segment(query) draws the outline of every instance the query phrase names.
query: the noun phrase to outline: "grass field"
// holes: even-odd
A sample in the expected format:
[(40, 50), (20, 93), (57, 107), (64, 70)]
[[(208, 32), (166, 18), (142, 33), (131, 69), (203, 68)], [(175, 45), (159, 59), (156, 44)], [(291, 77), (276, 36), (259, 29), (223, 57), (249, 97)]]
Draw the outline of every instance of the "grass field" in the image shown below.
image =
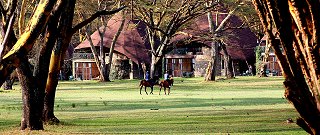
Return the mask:
[[(237, 77), (237, 79), (229, 80), (220, 80), (216, 82), (202, 82), (203, 78), (176, 78), (170, 95), (159, 94), (159, 87), (155, 88), (154, 95), (139, 94), (138, 80), (117, 80), (113, 82), (104, 83), (93, 81), (74, 81), (60, 82), (58, 88), (56, 95), (55, 113), (62, 123), (58, 125), (45, 125), (45, 131), (19, 131), (19, 124), (21, 117), (21, 94), (19, 86), (15, 85), (15, 90), (11, 91), (0, 91), (0, 134), (273, 134), (300, 134), (307, 134), (294, 123), (286, 123), (286, 119), (290, 118), (295, 119), (298, 115), (294, 109), (283, 96), (284, 90), (282, 84), (283, 79), (279, 77), (260, 78), (254, 77)], [(150, 88), (146, 90), (150, 93)]]

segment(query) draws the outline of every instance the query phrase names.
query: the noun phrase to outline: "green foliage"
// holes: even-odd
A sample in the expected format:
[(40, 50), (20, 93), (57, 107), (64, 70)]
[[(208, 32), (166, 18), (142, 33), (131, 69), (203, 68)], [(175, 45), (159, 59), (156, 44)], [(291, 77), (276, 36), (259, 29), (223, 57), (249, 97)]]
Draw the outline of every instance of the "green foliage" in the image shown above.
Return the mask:
[(264, 51), (262, 47), (261, 46), (257, 46), (255, 49), (256, 59), (256, 73), (258, 74), (259, 73), (262, 66), (263, 66), (262, 55), (263, 51)]
[(110, 74), (109, 76), (111, 80), (120, 79), (124, 79), (129, 76), (129, 72), (125, 69), (129, 69), (131, 67), (124, 62), (122, 62), (118, 65), (114, 64), (111, 66)]
[[(63, 122), (58, 125), (46, 125), (45, 131), (20, 131), (19, 127), (21, 112), (21, 93), (18, 89), (0, 94), (0, 134), (42, 134), (273, 134), (291, 134), (305, 134), (305, 132), (294, 123), (288, 124), (285, 119), (291, 118), (294, 120), (298, 115), (292, 106), (283, 97), (283, 78), (279, 77), (257, 78), (259, 77), (238, 77), (237, 79), (227, 80), (223, 80), (215, 82), (202, 82), (203, 78), (175, 78), (175, 83), (171, 91), (171, 95), (158, 94), (159, 88), (155, 86), (154, 95), (139, 95), (139, 80), (116, 80), (112, 82), (80, 81), (60, 82), (58, 88), (56, 99), (55, 115)], [(75, 103), (75, 108), (70, 105)], [(149, 87), (146, 91), (150, 92)]]
[(187, 78), (194, 77), (194, 72), (183, 72), (183, 77)]

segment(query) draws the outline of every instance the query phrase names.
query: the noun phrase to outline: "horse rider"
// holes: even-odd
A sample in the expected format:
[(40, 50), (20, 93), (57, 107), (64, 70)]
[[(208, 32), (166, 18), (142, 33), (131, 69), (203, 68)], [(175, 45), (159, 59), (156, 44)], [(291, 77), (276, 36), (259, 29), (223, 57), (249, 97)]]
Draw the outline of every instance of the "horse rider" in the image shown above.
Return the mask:
[(150, 77), (149, 71), (146, 71), (145, 80), (148, 81), (149, 81)]
[(164, 75), (164, 80), (168, 82), (169, 83), (169, 87), (171, 87), (171, 83), (172, 83), (170, 80), (170, 74), (169, 76), (168, 71), (166, 71)]
[(164, 75), (164, 80), (168, 81), (169, 79), (169, 75), (167, 71), (166, 71)]

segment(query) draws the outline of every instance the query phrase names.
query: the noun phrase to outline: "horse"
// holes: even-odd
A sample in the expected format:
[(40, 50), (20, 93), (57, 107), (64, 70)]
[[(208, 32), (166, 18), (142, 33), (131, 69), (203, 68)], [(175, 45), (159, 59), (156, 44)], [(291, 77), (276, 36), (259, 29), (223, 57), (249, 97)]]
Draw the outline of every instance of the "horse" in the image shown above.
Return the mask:
[(139, 84), (140, 88), (140, 95), (142, 95), (141, 91), (143, 87), (145, 87), (145, 91), (148, 96), (148, 93), (146, 91), (146, 87), (150, 87), (151, 89), (150, 95), (151, 94), (153, 94), (153, 86), (155, 85), (159, 85), (159, 77), (155, 76), (155, 77), (148, 80), (149, 81), (145, 80), (141, 80), (140, 82), (140, 86)]
[(163, 89), (164, 87), (165, 96), (166, 94), (166, 88), (168, 88), (168, 96), (170, 93), (170, 89), (172, 85), (173, 87), (173, 83), (174, 81), (172, 77), (169, 78), (171, 79), (166, 80), (162, 80), (159, 85), (160, 87), (159, 96), (161, 92), (162, 87)]

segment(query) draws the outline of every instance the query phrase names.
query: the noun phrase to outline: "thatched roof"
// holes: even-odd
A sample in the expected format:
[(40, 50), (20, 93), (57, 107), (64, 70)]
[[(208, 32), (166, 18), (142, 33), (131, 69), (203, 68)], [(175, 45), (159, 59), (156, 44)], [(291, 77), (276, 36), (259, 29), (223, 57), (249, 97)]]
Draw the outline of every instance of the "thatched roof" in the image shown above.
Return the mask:
[[(136, 63), (150, 63), (151, 59), (149, 51), (150, 50), (150, 46), (148, 42), (145, 29), (146, 27), (143, 23), (135, 20), (134, 21), (127, 19), (125, 23), (124, 29), (120, 35), (114, 50), (125, 55), (129, 58)], [(257, 43), (257, 38), (253, 32), (251, 32), (249, 28), (243, 28), (239, 29), (229, 29), (223, 32), (222, 35), (223, 40), (227, 47), (228, 52), (232, 59), (239, 59), (244, 60), (251, 61), (255, 59), (254, 49)], [(191, 39), (196, 41), (201, 42), (208, 46), (211, 46), (211, 39), (205, 38), (199, 38), (209, 33), (209, 26), (206, 14), (198, 18), (187, 27), (179, 33), (172, 38), (172, 43), (178, 42)], [(114, 35), (117, 31), (120, 25), (121, 15), (117, 14), (111, 18), (107, 25), (107, 29), (103, 39), (104, 43), (104, 46), (109, 48)], [(236, 27), (242, 24), (241, 20), (237, 16), (232, 16), (226, 26)], [(100, 37), (97, 31), (91, 35), (94, 45), (99, 47), (100, 41)], [(88, 48), (90, 47), (89, 43), (86, 39), (85, 41), (78, 45), (75, 49)], [(218, 19), (219, 23), (228, 15), (225, 14), (220, 14)], [(213, 12), (213, 18), (216, 18)]]
[[(134, 62), (138, 64), (141, 63), (150, 63), (151, 60), (149, 56), (148, 50), (150, 49), (150, 45), (146, 44), (149, 43), (145, 39), (146, 35), (145, 30), (145, 25), (143, 25), (141, 21), (140, 23), (139, 21), (126, 19), (124, 27), (115, 45), (115, 51), (120, 53), (126, 56), (132, 60)], [(121, 22), (121, 14), (116, 14), (109, 20), (107, 24), (107, 28), (105, 34), (104, 33), (103, 43), (105, 47), (110, 48), (111, 43), (114, 36), (120, 26)], [(93, 43), (95, 46), (99, 46), (101, 41), (100, 38), (98, 31), (95, 31), (91, 36)], [(90, 41), (86, 40), (85, 41), (79, 44), (75, 49), (89, 48), (90, 46), (89, 42)], [(103, 30), (103, 27), (99, 28)]]
[[(227, 46), (227, 48), (229, 55), (233, 58), (231, 59), (251, 60), (255, 58), (254, 49), (257, 44), (257, 38), (255, 34), (248, 28), (236, 28), (234, 27), (238, 27), (242, 25), (242, 21), (237, 17), (236, 16), (232, 16), (228, 22), (225, 28), (230, 27), (234, 28), (233, 29), (229, 29), (224, 31), (221, 33), (221, 37), (223, 41)], [(207, 35), (210, 34), (209, 31), (209, 25), (207, 15), (203, 15), (194, 20), (194, 22), (190, 23), (190, 26), (186, 27), (181, 33), (176, 35), (172, 40), (172, 43), (175, 43), (180, 42), (184, 40), (189, 40), (194, 41), (201, 42), (207, 45), (207, 46), (211, 46), (211, 39), (209, 39)], [(223, 19), (228, 15), (226, 14), (220, 14), (218, 19), (219, 25)], [(213, 18), (215, 21), (216, 17), (216, 16), (213, 12)]]

